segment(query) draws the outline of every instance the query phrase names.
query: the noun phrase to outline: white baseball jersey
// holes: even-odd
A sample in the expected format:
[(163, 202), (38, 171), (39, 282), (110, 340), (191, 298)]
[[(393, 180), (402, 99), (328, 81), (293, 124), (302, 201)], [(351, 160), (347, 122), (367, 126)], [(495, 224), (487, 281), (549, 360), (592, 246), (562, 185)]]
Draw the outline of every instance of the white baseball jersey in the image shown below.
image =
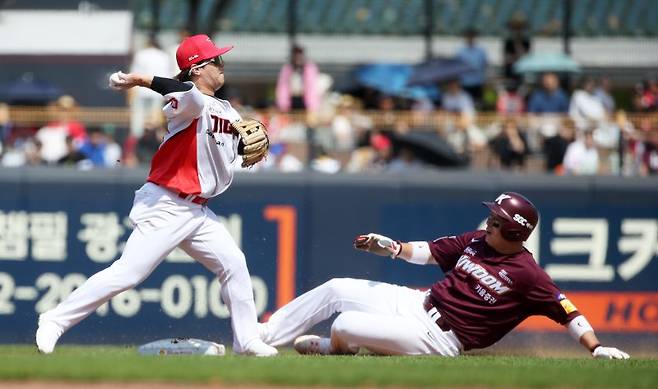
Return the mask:
[[(153, 159), (148, 182), (137, 191), (129, 217), (135, 227), (132, 232), (119, 259), (109, 267), (93, 275), (58, 305), (40, 316), (40, 323), (52, 322), (64, 332), (82, 320), (114, 296), (141, 283), (164, 259), (177, 246), (214, 273), (221, 284), (220, 293), (231, 314), (231, 322), (234, 333), (233, 349), (235, 353), (270, 355), (276, 351), (266, 346), (258, 339), (257, 316), (250, 278), (244, 254), (215, 213), (203, 204), (180, 195), (180, 192), (207, 198), (215, 196), (226, 190), (232, 180), (232, 162), (237, 158), (238, 136), (232, 133), (230, 122), (240, 119), (239, 115), (227, 102), (202, 94), (195, 86), (187, 91), (173, 92), (165, 95), (167, 103), (164, 109), (168, 122), (168, 133)], [(40, 335), (42, 350), (51, 350), (59, 337)]]
[(232, 164), (238, 156), (237, 152), (239, 140), (238, 135), (232, 129), (230, 123), (240, 119), (240, 115), (232, 107), (229, 102), (205, 95), (194, 86), (190, 90), (173, 92), (165, 95), (166, 104), (163, 109), (167, 120), (168, 132), (152, 160), (148, 181), (181, 193), (197, 195), (206, 198), (217, 196), (229, 187), (233, 178)]

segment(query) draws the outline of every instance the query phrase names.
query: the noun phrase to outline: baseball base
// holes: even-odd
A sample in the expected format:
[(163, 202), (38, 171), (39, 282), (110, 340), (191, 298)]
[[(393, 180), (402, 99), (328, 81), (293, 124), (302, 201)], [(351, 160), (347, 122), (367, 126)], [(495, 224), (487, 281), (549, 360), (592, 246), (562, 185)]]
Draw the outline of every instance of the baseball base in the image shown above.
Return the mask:
[(143, 345), (138, 348), (138, 352), (142, 355), (198, 355), (221, 356), (225, 356), (225, 347), (224, 345), (205, 340), (189, 338), (169, 338), (162, 339)]

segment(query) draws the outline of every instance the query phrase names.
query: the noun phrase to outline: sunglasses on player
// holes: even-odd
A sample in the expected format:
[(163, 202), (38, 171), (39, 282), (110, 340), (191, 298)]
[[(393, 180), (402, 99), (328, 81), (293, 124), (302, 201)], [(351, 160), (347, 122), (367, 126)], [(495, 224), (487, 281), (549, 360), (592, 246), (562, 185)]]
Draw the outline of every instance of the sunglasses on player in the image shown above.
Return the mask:
[(221, 56), (217, 56), (217, 57), (211, 59), (200, 63), (191, 67), (188, 72), (188, 76), (192, 75), (192, 70), (202, 68), (206, 66), (206, 65), (213, 64), (217, 66), (218, 67), (222, 67), (224, 64), (223, 58)]

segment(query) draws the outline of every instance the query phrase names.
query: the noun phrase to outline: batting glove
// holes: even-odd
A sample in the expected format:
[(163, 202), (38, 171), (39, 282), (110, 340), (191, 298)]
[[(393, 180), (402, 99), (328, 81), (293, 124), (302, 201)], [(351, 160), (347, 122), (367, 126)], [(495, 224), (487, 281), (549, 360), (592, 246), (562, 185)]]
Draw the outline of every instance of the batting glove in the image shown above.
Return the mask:
[(599, 359), (629, 359), (630, 355), (616, 348), (612, 347), (597, 346), (592, 353), (592, 357)]
[(383, 235), (372, 233), (365, 235), (360, 235), (356, 237), (353, 243), (355, 248), (360, 250), (367, 251), (380, 256), (389, 256), (396, 259), (397, 255), (401, 252), (402, 246), (400, 241), (396, 241)]

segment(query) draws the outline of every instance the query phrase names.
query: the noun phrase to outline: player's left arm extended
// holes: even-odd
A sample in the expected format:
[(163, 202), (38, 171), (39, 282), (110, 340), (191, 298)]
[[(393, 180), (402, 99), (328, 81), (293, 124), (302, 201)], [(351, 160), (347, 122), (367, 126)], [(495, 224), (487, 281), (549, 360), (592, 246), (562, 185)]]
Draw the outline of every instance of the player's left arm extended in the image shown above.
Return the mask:
[(377, 255), (388, 256), (394, 259), (402, 259), (408, 262), (423, 265), (436, 263), (432, 255), (427, 241), (407, 242), (403, 242), (375, 233), (369, 233), (369, 234), (357, 236), (354, 241), (354, 247), (360, 250), (371, 252)]
[(593, 329), (584, 315), (579, 315), (574, 318), (565, 325), (571, 336), (591, 352), (594, 358), (605, 359), (628, 359), (631, 357), (628, 354), (614, 347), (608, 347), (602, 346), (595, 334)]

